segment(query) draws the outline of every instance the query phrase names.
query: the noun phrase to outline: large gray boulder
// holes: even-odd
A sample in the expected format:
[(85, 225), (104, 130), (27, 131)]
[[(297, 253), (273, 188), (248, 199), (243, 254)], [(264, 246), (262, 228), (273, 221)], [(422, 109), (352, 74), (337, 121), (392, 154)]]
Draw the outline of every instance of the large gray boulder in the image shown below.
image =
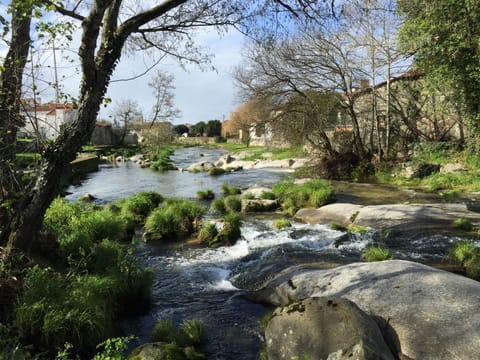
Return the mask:
[(271, 281), (262, 289), (251, 295), (251, 299), (275, 305), (286, 305), (301, 298), (333, 296), (346, 298), (354, 302), (366, 312), (384, 322), (391, 348), (396, 347), (396, 352), (404, 354), (413, 359), (432, 360), (471, 359), (480, 359), (480, 282), (410, 261), (392, 260), (372, 263), (355, 263), (333, 269), (321, 270), (296, 269), (284, 272)]
[(469, 211), (465, 204), (444, 203), (430, 204), (397, 204), (375, 205), (364, 206), (347, 203), (334, 203), (315, 209), (300, 209), (295, 216), (296, 219), (302, 221), (312, 224), (326, 223), (335, 222), (347, 226), (351, 224), (378, 229), (404, 225), (409, 226), (415, 225), (420, 228), (427, 224), (429, 227), (436, 226), (443, 229), (453, 226), (456, 219), (462, 218), (470, 220), (475, 226), (480, 225), (480, 217), (478, 213)]
[(365, 206), (346, 203), (334, 203), (332, 204), (326, 205), (319, 208), (308, 208), (300, 209), (295, 215), (295, 219), (301, 221), (311, 224), (319, 224), (336, 223), (345, 226), (351, 225), (360, 211)]
[(266, 348), (269, 360), (296, 359), (337, 359), (364, 360), (368, 359), (385, 360), (394, 360), (393, 356), (386, 344), (377, 323), (354, 303), (345, 299), (330, 297), (317, 297), (303, 300), (275, 310), (265, 330)]

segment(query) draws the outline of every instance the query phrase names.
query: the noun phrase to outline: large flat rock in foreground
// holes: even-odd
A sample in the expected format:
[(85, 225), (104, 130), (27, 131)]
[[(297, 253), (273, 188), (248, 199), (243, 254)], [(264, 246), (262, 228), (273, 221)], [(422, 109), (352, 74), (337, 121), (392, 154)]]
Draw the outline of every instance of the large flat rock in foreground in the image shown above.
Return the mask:
[(395, 204), (362, 206), (348, 203), (334, 203), (315, 209), (300, 209), (295, 216), (297, 219), (311, 224), (326, 223), (338, 223), (346, 226), (351, 225), (357, 225), (375, 228), (384, 228), (402, 225), (423, 224), (445, 226), (453, 223), (456, 219), (462, 218), (470, 220), (475, 225), (480, 225), (480, 214), (468, 210), (467, 206), (463, 204), (437, 203), (439, 204)]
[(384, 324), (388, 339), (396, 351), (413, 359), (431, 360), (480, 359), (480, 282), (410, 261), (392, 260), (373, 263), (355, 263), (328, 270), (308, 269), (294, 269), (285, 271), (272, 280), (262, 289), (251, 295), (252, 299), (274, 305), (287, 305), (293, 301), (314, 297), (336, 296), (348, 299)]

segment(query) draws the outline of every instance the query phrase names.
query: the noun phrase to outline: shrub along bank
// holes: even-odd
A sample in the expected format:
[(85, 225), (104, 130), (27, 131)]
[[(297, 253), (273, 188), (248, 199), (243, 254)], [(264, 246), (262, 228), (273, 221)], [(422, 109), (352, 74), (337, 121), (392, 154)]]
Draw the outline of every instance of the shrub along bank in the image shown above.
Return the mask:
[[(44, 257), (35, 262), (20, 254), (3, 257), (0, 262), (0, 281), (3, 288), (14, 277), (17, 284), (10, 284), (8, 293), (2, 293), (2, 308), (10, 310), (1, 312), (0, 341), (0, 359), (51, 359), (58, 355), (65, 359), (77, 356), (88, 359), (95, 353), (97, 344), (120, 334), (119, 321), (123, 316), (146, 309), (150, 301), (150, 289), (153, 279), (152, 272), (142, 267), (133, 254), (132, 231), (143, 224), (148, 214), (163, 201), (161, 195), (151, 192), (141, 193), (111, 205), (101, 206), (68, 202), (64, 199), (56, 199), (46, 213), (42, 233), (44, 239), (51, 239)], [(18, 262), (22, 263), (23, 270), (18, 266)]]

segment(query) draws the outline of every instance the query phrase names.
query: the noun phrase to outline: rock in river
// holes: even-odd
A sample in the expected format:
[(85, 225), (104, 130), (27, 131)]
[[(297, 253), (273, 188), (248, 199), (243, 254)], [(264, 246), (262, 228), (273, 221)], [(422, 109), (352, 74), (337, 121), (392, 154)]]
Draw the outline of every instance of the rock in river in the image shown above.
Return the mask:
[(393, 360), (394, 358), (383, 338), (377, 323), (354, 303), (345, 299), (330, 297), (320, 298), (310, 298), (276, 309), (265, 330), (266, 346), (269, 360), (292, 359), (341, 359), (364, 360), (368, 359)]
[(394, 355), (403, 354), (413, 359), (431, 360), (480, 359), (480, 282), (413, 262), (398, 260), (370, 263), (355, 263), (328, 270), (308, 269), (286, 270), (268, 283), (264, 288), (251, 295), (251, 299), (272, 304), (285, 306), (295, 301), (312, 297), (342, 297), (354, 302), (362, 309), (382, 323), (381, 328), (385, 328), (390, 349), (395, 348)]

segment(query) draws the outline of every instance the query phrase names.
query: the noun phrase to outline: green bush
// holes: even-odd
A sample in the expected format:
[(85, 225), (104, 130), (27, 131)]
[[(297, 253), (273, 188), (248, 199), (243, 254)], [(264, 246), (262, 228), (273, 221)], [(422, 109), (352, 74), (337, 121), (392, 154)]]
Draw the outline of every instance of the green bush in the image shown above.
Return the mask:
[(224, 199), (223, 198), (221, 199), (216, 199), (212, 202), (211, 207), (211, 211), (215, 212), (216, 213), (223, 214), (226, 212), (226, 208)]
[(331, 185), (321, 180), (313, 180), (302, 185), (296, 185), (291, 181), (283, 181), (274, 185), (272, 191), (276, 197), (282, 203), (282, 208), (290, 214), (301, 208), (308, 207), (320, 207), (334, 200), (334, 193)]
[(207, 211), (205, 207), (193, 201), (181, 199), (166, 199), (163, 203), (148, 216), (146, 220), (145, 227), (144, 238), (148, 240), (174, 239), (181, 235), (188, 235), (197, 230), (196, 227), (203, 215)]
[(384, 247), (378, 246), (368, 246), (362, 254), (361, 258), (365, 261), (370, 262), (389, 260), (393, 259), (393, 253), (388, 249)]
[(209, 222), (204, 224), (203, 225), (199, 232), (198, 239), (199, 237), (200, 242), (209, 245), (215, 238), (218, 234), (218, 231), (215, 225), (215, 224)]
[(235, 195), (231, 195), (224, 198), (225, 207), (227, 212), (240, 212), (241, 210), (241, 199), (239, 196)]
[(291, 222), (287, 219), (278, 219), (273, 222), (273, 227), (279, 230), (292, 226)]
[(99, 342), (114, 335), (114, 306), (111, 295), (115, 293), (115, 281), (108, 277), (102, 277), (87, 275), (64, 278), (48, 269), (42, 269), (37, 266), (27, 272), (25, 280), (25, 292), (18, 302), (14, 317), (14, 325), (23, 341), (34, 342), (35, 348), (40, 351), (50, 352), (54, 349), (61, 348), (67, 342), (72, 344), (74, 349), (78, 349), (87, 354), (92, 354)]
[(132, 214), (139, 217), (139, 221), (137, 222), (141, 223), (149, 213), (157, 207), (163, 200), (162, 195), (156, 192), (150, 191), (148, 192), (141, 192), (134, 195), (128, 198), (124, 201), (120, 203), (122, 212)]
[(128, 230), (129, 223), (124, 217), (117, 214), (119, 208), (114, 206), (102, 207), (77, 203), (70, 203), (63, 199), (56, 199), (52, 203), (45, 215), (43, 226), (43, 230), (56, 236), (59, 246), (59, 255), (65, 262), (68, 256), (74, 261), (78, 261), (90, 253), (93, 245), (100, 242), (105, 239), (116, 240), (126, 240), (131, 233)]
[(199, 200), (213, 200), (215, 196), (213, 191), (209, 189), (205, 189), (207, 190), (203, 190), (197, 191), (197, 196)]
[(221, 189), (223, 196), (227, 197), (228, 196), (233, 195), (237, 195), (241, 194), (241, 189), (237, 187), (228, 185), (229, 184), (222, 184)]

